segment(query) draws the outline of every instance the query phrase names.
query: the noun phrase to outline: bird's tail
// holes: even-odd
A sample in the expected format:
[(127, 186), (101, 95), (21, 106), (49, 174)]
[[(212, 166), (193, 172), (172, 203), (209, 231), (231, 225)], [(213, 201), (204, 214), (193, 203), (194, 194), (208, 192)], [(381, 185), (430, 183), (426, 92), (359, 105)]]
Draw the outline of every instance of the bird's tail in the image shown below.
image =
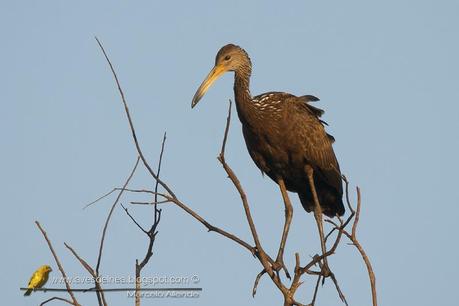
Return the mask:
[[(341, 197), (331, 193), (326, 193), (324, 194), (319, 194), (319, 199), (320, 205), (322, 209), (323, 214), (331, 218), (337, 215), (341, 216), (344, 214), (345, 210)], [(299, 197), (303, 207), (308, 212), (314, 211), (314, 201), (310, 192), (298, 192)]]
[(32, 292), (32, 289), (28, 289), (24, 294), (24, 296), (30, 296)]

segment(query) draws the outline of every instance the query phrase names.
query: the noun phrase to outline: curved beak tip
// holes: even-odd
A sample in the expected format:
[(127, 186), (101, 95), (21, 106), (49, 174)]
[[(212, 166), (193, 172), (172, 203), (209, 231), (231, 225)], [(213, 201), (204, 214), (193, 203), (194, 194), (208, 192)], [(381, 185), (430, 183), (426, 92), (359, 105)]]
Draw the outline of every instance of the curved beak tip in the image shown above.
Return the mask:
[(192, 109), (197, 105), (198, 101), (193, 100), (191, 104), (191, 107)]
[(199, 94), (198, 93), (196, 94), (195, 95), (192, 100), (191, 107), (192, 109), (197, 105), (200, 100), (202, 96), (202, 94), (197, 95)]
[(192, 100), (191, 107), (194, 108), (205, 94), (214, 81), (226, 71), (223, 66), (215, 66), (210, 72), (206, 78), (202, 83), (196, 92)]

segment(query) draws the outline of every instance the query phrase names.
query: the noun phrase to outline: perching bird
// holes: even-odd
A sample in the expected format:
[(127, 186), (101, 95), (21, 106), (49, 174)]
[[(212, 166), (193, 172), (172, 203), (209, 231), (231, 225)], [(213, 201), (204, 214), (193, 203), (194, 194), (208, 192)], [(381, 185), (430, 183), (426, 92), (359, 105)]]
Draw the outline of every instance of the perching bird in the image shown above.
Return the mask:
[[(302, 205), (307, 212), (313, 211), (318, 226), (323, 254), (325, 250), (322, 217), (322, 213), (330, 217), (338, 215), (343, 215), (345, 211), (342, 199), (343, 191), (339, 165), (334, 153), (332, 146), (334, 139), (331, 135), (327, 134), (324, 127), (325, 122), (320, 119), (324, 111), (309, 104), (320, 99), (310, 95), (298, 96), (282, 92), (270, 92), (252, 97), (249, 86), (252, 67), (250, 59), (246, 51), (240, 47), (232, 44), (228, 44), (220, 49), (216, 56), (215, 65), (194, 95), (192, 102), (192, 108), (196, 105), (216, 79), (226, 72), (231, 71), (235, 73), (234, 82), (234, 91), (236, 106), (247, 148), (251, 157), (260, 170), (281, 186), (285, 186), (290, 191), (298, 193)], [(281, 247), (276, 262), (282, 261), (283, 248), (291, 220), (291, 213), (286, 203), (286, 219)], [(313, 194), (310, 186), (313, 181), (320, 205), (315, 205)]]
[(324, 111), (309, 104), (320, 99), (310, 95), (298, 97), (288, 93), (280, 92), (270, 92), (252, 97), (249, 88), (249, 81), (252, 68), (250, 58), (244, 49), (230, 43), (218, 51), (214, 67), (197, 91), (192, 101), (192, 108), (196, 105), (214, 81), (226, 71), (235, 71), (234, 91), (238, 115), (241, 122), (247, 148), (255, 164), (275, 182), (281, 177), (289, 191), (297, 192), (304, 208), (309, 212), (314, 209), (314, 203), (305, 169), (306, 164), (311, 166), (314, 171), (314, 181), (323, 213), (328, 216), (343, 215), (345, 210), (342, 200), (343, 189), (338, 163), (333, 150), (332, 145), (335, 139), (324, 130), (324, 123), (320, 118)]
[(24, 294), (24, 296), (29, 296), (34, 289), (41, 288), (48, 280), (49, 274), (52, 270), (50, 266), (46, 265), (43, 265), (36, 270), (31, 277), (28, 284), (28, 289)]

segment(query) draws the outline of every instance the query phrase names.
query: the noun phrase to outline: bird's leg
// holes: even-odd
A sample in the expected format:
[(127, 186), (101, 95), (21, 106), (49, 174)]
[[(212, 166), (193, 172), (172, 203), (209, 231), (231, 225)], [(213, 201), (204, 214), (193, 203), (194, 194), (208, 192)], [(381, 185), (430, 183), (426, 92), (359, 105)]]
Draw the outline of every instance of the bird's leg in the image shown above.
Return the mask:
[(278, 270), (283, 268), (286, 274), (286, 275), (290, 280), (290, 275), (284, 263), (283, 258), (286, 241), (288, 236), (289, 230), (291, 224), (293, 213), (293, 208), (289, 198), (287, 192), (284, 180), (280, 177), (277, 181), (282, 195), (285, 208), (285, 221), (281, 240), (278, 252), (275, 263), (275, 269)]
[[(324, 236), (323, 222), (322, 215), (322, 209), (320, 205), (315, 187), (313, 176), (313, 171), (314, 173), (312, 166), (306, 165), (305, 169), (308, 177), (309, 183), (313, 197), (314, 203), (314, 215), (318, 229), (319, 233), (322, 253), (324, 256), (326, 252), (326, 246)], [(330, 274), (330, 270), (328, 264), (327, 257), (323, 257), (323, 264), (321, 270), (322, 274), (326, 277)]]

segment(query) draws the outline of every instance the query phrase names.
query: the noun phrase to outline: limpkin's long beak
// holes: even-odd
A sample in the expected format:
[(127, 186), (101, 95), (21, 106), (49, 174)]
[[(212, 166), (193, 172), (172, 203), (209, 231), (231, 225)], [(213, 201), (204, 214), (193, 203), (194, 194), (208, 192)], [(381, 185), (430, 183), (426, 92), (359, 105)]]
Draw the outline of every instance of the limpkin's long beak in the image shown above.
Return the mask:
[(218, 65), (213, 68), (210, 72), (206, 78), (202, 83), (196, 92), (193, 98), (191, 106), (192, 108), (197, 104), (207, 91), (216, 79), (218, 79), (221, 75), (225, 73), (226, 71), (225, 67), (221, 65)]

